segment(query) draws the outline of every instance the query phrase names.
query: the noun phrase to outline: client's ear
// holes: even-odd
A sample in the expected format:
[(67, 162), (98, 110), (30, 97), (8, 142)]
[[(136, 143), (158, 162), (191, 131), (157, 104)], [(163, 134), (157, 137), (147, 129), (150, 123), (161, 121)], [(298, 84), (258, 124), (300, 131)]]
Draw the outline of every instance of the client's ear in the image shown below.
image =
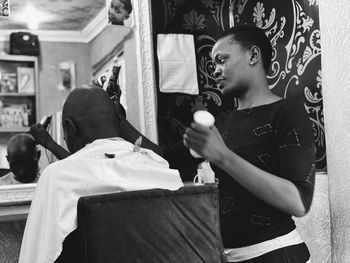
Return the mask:
[(77, 131), (77, 129), (74, 123), (70, 118), (67, 118), (63, 120), (62, 123), (64, 131), (67, 133), (67, 136), (72, 136), (76, 137)]
[(79, 150), (78, 143), (79, 145), (77, 133), (77, 128), (73, 121), (69, 118), (66, 118), (62, 120), (62, 124), (64, 132), (64, 139), (68, 148), (69, 151), (73, 153)]

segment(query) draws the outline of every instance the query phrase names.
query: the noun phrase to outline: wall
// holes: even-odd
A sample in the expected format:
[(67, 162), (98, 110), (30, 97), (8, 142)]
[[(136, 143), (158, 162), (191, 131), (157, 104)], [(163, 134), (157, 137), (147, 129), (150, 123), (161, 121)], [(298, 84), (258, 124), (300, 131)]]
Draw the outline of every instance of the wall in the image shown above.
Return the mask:
[(320, 18), (322, 53), (324, 112), (326, 132), (327, 152), (327, 163), (329, 178), (331, 219), (332, 251), (332, 262), (337, 263), (346, 263), (350, 262), (350, 204), (349, 200), (350, 192), (350, 156), (349, 152), (350, 146), (350, 117), (349, 119), (350, 105), (349, 101), (350, 95), (350, 54), (349, 50), (350, 42), (350, 2), (347, 0), (337, 0), (331, 1), (323, 0), (319, 0), (320, 14)]
[(76, 86), (78, 87), (85, 83), (89, 82), (91, 79), (90, 56), (90, 47), (84, 43), (68, 43), (46, 42), (41, 42), (41, 50), (39, 74), (40, 82), (40, 118), (45, 115), (62, 110), (63, 103), (70, 91), (64, 90), (58, 90), (58, 84), (62, 82), (58, 63), (65, 61), (74, 61), (76, 64)]
[[(91, 66), (94, 70), (97, 70), (110, 60), (122, 50), (124, 51), (123, 57), (125, 60), (125, 77), (126, 75), (125, 84), (126, 89), (125, 94), (127, 103), (127, 119), (140, 131), (139, 107), (138, 96), (138, 79), (137, 72), (136, 43), (132, 28), (124, 26), (120, 26), (108, 25), (99, 35), (90, 42)], [(125, 44), (118, 44), (123, 43)]]

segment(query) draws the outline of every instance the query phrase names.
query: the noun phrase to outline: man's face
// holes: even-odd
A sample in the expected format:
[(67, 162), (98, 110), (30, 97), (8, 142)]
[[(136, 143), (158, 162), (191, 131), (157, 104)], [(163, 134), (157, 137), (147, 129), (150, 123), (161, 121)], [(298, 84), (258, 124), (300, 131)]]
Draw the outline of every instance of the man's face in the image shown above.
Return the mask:
[(248, 50), (244, 50), (239, 43), (230, 40), (229, 35), (219, 40), (214, 46), (212, 50), (212, 57), (215, 68), (214, 76), (216, 79), (218, 88), (220, 89), (225, 96), (227, 95), (235, 97), (239, 96), (246, 88), (246, 84), (249, 77), (249, 67), (248, 69), (250, 55)]
[(128, 19), (129, 17), (129, 15), (127, 11), (125, 10), (124, 5), (120, 0), (112, 0), (109, 10), (108, 9), (109, 21), (112, 23), (110, 24), (118, 25), (122, 25), (124, 20)]
[(21, 182), (22, 183), (29, 183), (34, 182), (38, 174), (39, 169), (38, 166), (38, 161), (40, 157), (40, 153), (39, 151), (34, 154), (34, 156), (27, 157), (23, 157), (19, 158), (14, 156), (15, 157), (8, 157), (9, 166), (14, 175), (16, 180)]

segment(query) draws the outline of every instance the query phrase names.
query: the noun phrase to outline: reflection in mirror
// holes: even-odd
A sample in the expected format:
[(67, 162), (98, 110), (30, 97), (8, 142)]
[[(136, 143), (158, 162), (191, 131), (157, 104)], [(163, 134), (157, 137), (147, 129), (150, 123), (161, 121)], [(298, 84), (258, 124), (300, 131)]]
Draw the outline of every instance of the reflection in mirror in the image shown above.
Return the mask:
[[(108, 11), (111, 6), (110, 0), (83, 0), (57, 0), (53, 1), (41, 0), (10, 0), (10, 18), (0, 18), (0, 164), (0, 169), (7, 173), (9, 166), (6, 157), (6, 148), (9, 138), (17, 134), (27, 132), (32, 124), (38, 123), (45, 116), (53, 116), (48, 129), (55, 142), (65, 147), (61, 125), (61, 111), (63, 103), (70, 91), (110, 71), (115, 66), (120, 67), (118, 78), (122, 95), (120, 100), (126, 110), (127, 118), (132, 125), (153, 141), (157, 143), (157, 134), (155, 105), (153, 49), (152, 44), (149, 1), (132, 1), (132, 11), (127, 19), (123, 21), (124, 26), (116, 25), (110, 21)], [(0, 262), (18, 262), (24, 224), (34, 192), (36, 184), (21, 184), (0, 186)], [(50, 152), (42, 148), (39, 166), (41, 172), (50, 163), (57, 161)], [(39, 48), (26, 51), (31, 53), (21, 54), (21, 45), (29, 42)], [(16, 114), (23, 117), (14, 122), (10, 117)]]
[[(108, 79), (112, 72), (113, 66), (120, 67), (118, 81), (121, 91), (120, 101), (126, 110), (127, 119), (139, 130), (151, 139), (157, 141), (155, 109), (153, 58), (149, 16), (149, 5), (147, 1), (126, 3), (131, 0), (73, 0), (69, 1), (61, 0), (54, 1), (38, 0), (28, 0), (25, 5), (22, 0), (12, 0), (10, 4), (11, 16), (0, 21), (0, 89), (2, 79), (7, 79), (15, 88), (8, 90), (0, 90), (0, 169), (9, 169), (6, 148), (9, 139), (17, 134), (27, 132), (30, 126), (39, 122), (44, 116), (51, 115), (52, 119), (48, 129), (49, 133), (57, 143), (65, 147), (61, 125), (61, 110), (65, 99), (71, 90), (95, 79), (104, 76)], [(0, 186), (0, 204), (14, 204), (14, 195), (18, 196), (15, 203), (20, 203), (21, 197), (23, 202), (28, 202), (28, 189), (34, 190), (36, 184), (28, 184), (25, 191), (19, 186)], [(40, 147), (41, 153), (39, 164), (40, 172), (57, 158), (49, 151)], [(24, 51), (21, 47), (15, 49), (14, 44), (23, 44), (25, 37), (37, 45), (39, 53)], [(25, 120), (13, 122), (4, 126), (4, 120), (16, 114), (23, 116)], [(122, 5), (129, 12), (122, 17), (122, 22), (117, 22), (115, 16)], [(16, 35), (12, 39), (13, 33), (24, 32)], [(25, 22), (31, 20), (31, 25)], [(19, 72), (24, 72), (21, 78)], [(4, 113), (8, 115), (5, 119)]]

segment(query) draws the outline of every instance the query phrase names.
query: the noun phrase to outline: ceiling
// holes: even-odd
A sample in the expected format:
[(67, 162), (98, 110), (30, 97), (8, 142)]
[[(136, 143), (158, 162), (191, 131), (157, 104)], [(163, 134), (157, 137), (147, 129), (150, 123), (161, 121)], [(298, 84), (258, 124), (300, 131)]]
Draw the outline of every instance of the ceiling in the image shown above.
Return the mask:
[[(38, 30), (63, 30), (82, 31), (93, 19), (97, 17), (106, 4), (106, 0), (9, 0), (10, 6), (10, 18), (5, 17), (0, 19), (0, 30), (14, 30), (29, 29), (26, 23), (13, 21), (13, 18), (19, 13), (24, 11), (28, 3), (32, 5), (37, 9), (50, 15), (50, 20), (39, 24)], [(1, 3), (4, 0), (0, 0)]]

